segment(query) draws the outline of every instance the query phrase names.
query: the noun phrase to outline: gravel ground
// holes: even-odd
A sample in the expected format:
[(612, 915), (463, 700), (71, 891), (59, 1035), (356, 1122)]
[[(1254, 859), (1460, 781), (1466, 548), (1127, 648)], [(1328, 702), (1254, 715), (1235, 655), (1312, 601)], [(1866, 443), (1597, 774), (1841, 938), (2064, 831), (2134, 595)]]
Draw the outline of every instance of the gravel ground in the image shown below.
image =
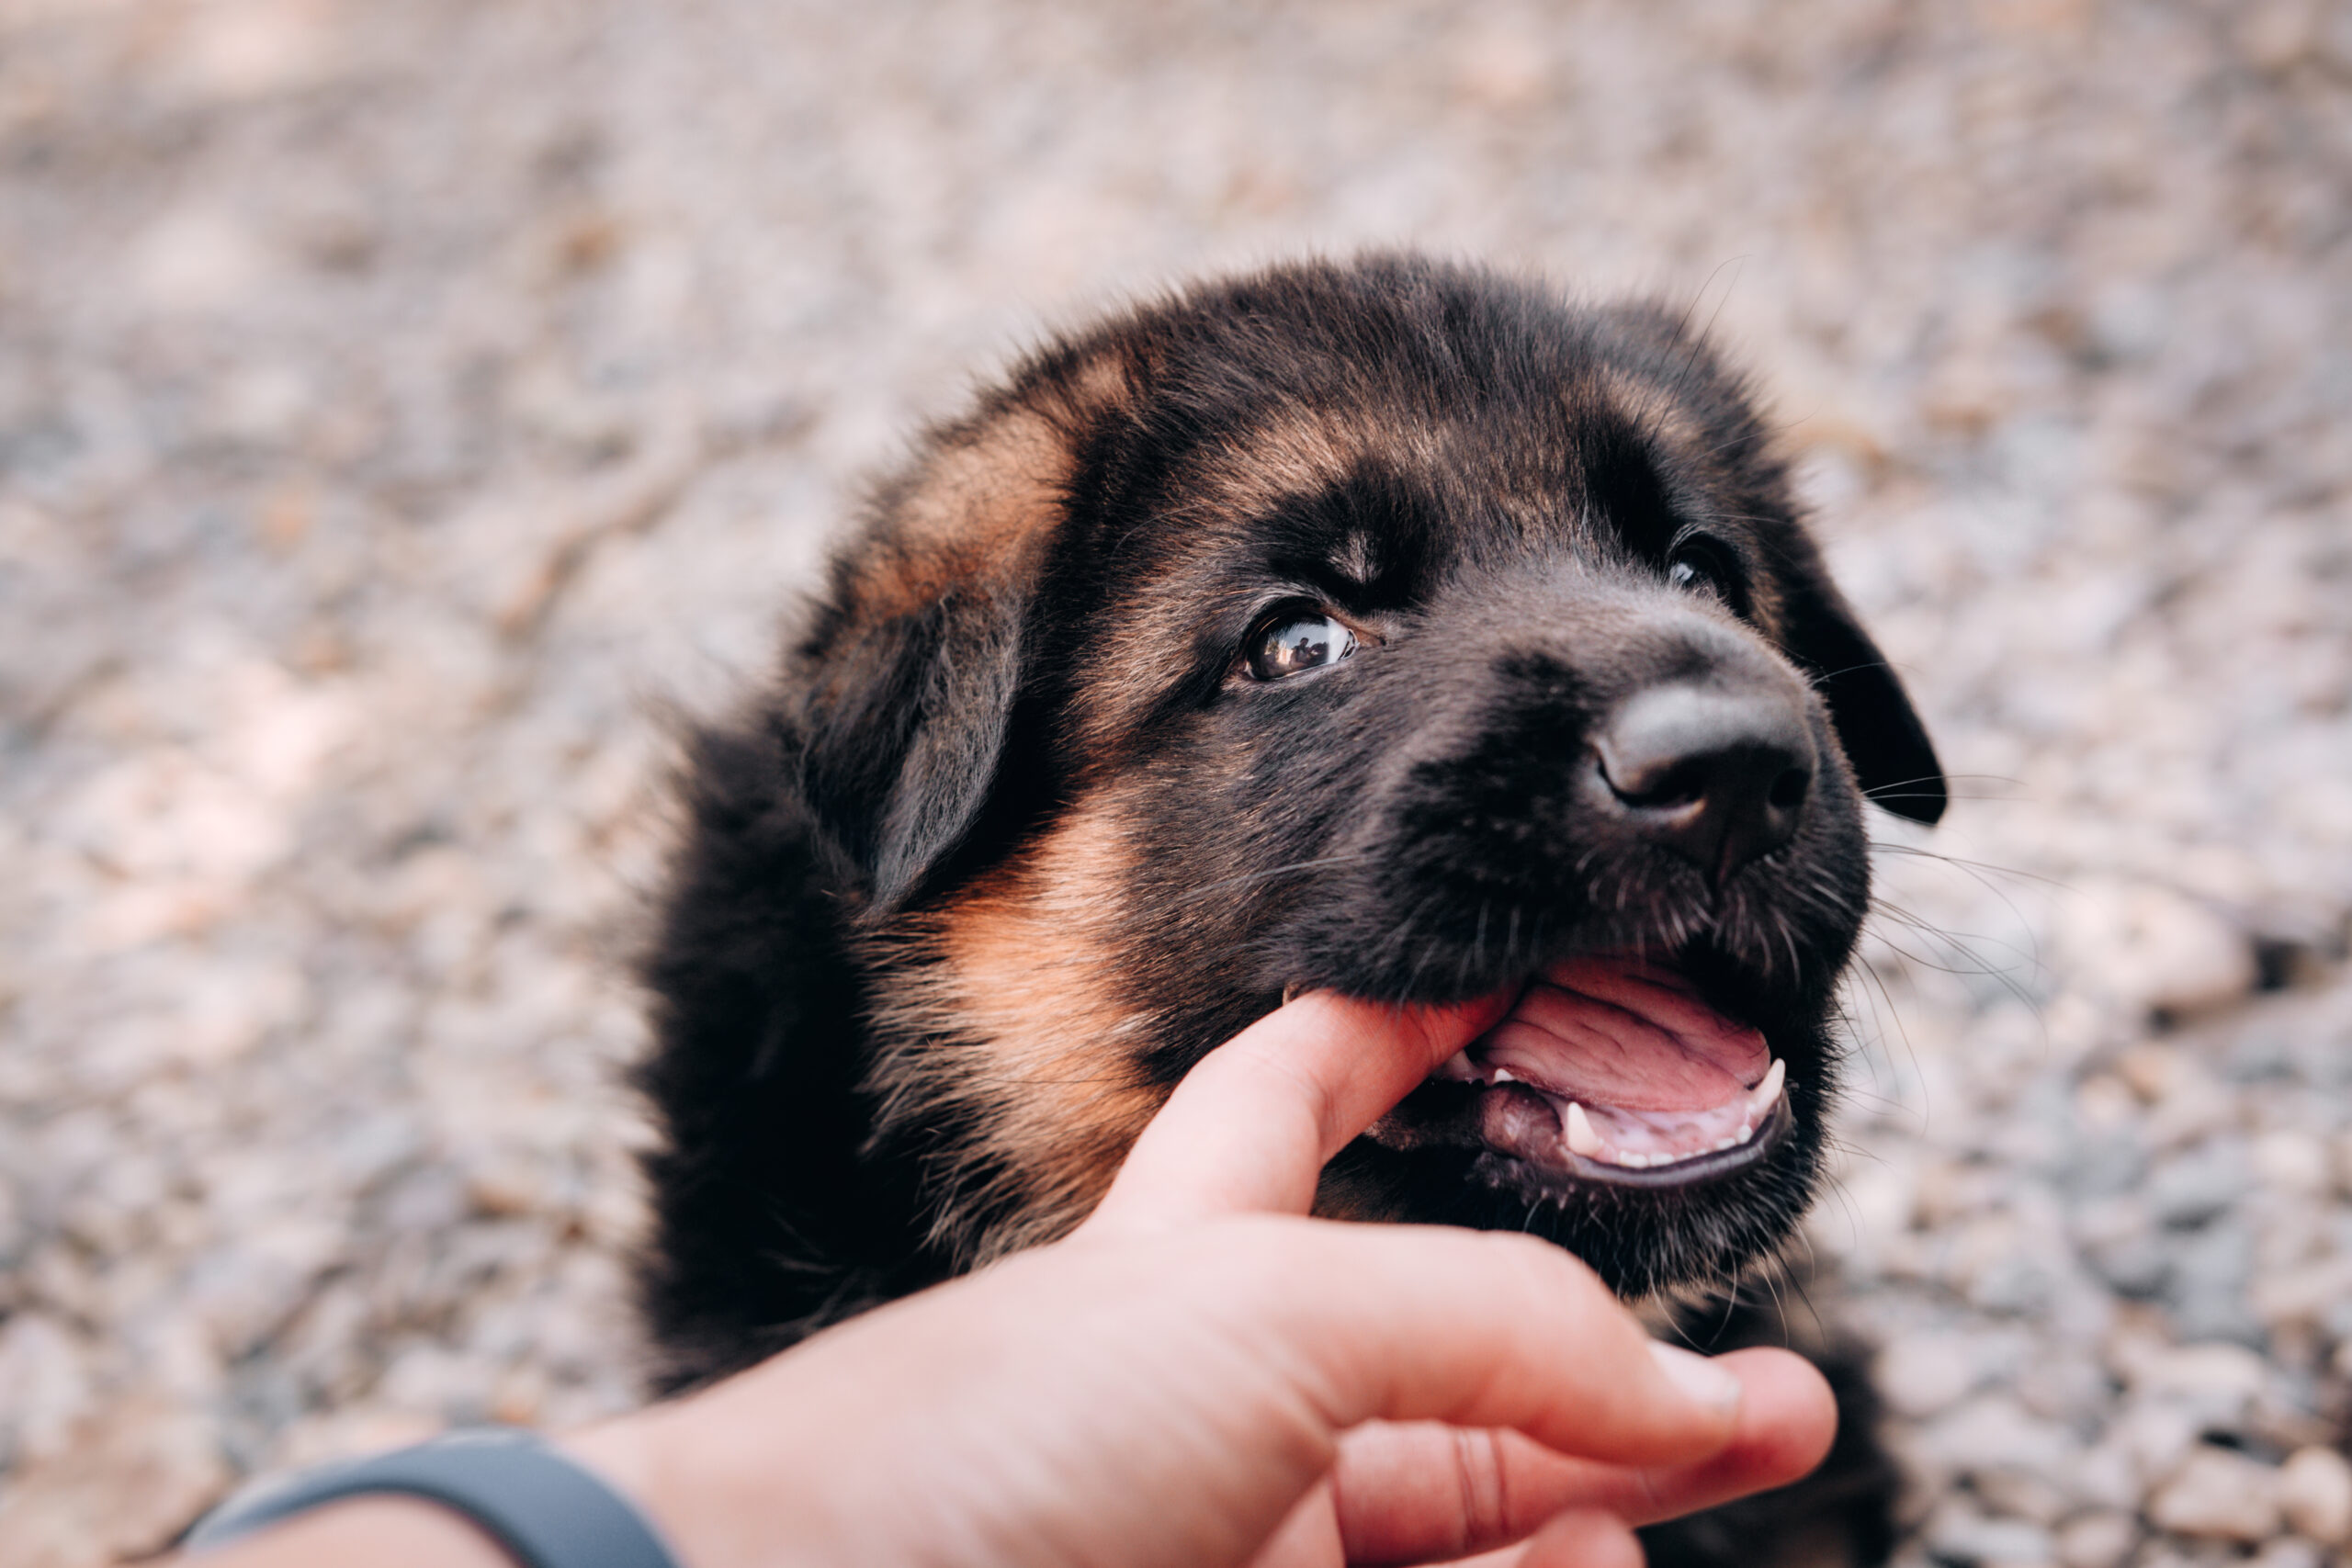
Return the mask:
[(1842, 1184), (1815, 1226), (1818, 1308), (1872, 1333), (1916, 1486), (1913, 1562), (2316, 1564), (2352, 1532), (2352, 1471), (2335, 1451), (2352, 1407), (2352, 13), (2339, 4), (1825, 3), (1559, 6), (903, 4), (0, 0), (0, 1562), (35, 1568), (152, 1550), (242, 1474), (490, 1416), (567, 1423), (629, 1402), (634, 1351), (621, 1290), (640, 1124), (616, 1076), (640, 1039), (621, 968), (660, 846), (668, 715), (717, 703), (763, 663), (785, 609), (864, 472), (1038, 327), (1182, 274), (1317, 247), (1407, 241), (1695, 301), (1772, 389), (1841, 571), (1913, 683), (1965, 798), (1932, 837), (1882, 821), (1884, 910), (1853, 1006), (1862, 1062)]

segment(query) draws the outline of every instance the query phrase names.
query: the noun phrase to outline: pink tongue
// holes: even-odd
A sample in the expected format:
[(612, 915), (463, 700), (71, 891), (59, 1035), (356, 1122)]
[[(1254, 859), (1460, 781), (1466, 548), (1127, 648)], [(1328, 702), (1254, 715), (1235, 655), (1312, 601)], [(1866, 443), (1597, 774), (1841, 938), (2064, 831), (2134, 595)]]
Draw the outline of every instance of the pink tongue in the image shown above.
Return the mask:
[(1649, 1111), (1690, 1111), (1723, 1105), (1759, 1081), (1770, 1066), (1770, 1052), (1761, 1034), (1707, 1008), (1681, 976), (1628, 959), (1595, 957), (1568, 960), (1542, 975), (1504, 1020), (1468, 1050), (1475, 1062), (1504, 1069), (1536, 1087), (1589, 1105)]

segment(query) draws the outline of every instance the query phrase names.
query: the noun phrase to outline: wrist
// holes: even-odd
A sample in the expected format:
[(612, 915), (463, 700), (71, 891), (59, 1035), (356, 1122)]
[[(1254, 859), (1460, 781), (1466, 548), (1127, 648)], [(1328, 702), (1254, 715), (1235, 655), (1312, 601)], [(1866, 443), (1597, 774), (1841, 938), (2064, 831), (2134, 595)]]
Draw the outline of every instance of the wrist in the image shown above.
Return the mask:
[[(681, 1403), (658, 1404), (555, 1439), (555, 1446), (630, 1501), (660, 1531), (680, 1568), (765, 1568), (784, 1562), (812, 1562), (825, 1560), (808, 1526), (783, 1499), (791, 1466), (783, 1460), (784, 1433), (729, 1430), (723, 1410), (711, 1409), (707, 1396)], [(787, 1550), (777, 1550), (780, 1533)]]
[(550, 1445), (599, 1478), (638, 1509), (661, 1531), (681, 1568), (704, 1568), (702, 1557), (693, 1552), (681, 1530), (688, 1514), (662, 1470), (660, 1445), (652, 1441), (648, 1427), (663, 1414), (663, 1407), (656, 1407), (613, 1418), (552, 1439)]

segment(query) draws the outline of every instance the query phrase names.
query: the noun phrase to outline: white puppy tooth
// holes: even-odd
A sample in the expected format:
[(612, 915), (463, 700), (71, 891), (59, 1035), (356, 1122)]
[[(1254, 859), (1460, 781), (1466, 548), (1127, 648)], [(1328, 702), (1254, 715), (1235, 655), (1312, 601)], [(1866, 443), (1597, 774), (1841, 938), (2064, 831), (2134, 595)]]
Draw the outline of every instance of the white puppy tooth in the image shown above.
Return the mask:
[(1521, 1081), (1506, 1068), (1497, 1067), (1489, 1082), (1498, 1085)]
[(1453, 1081), (1469, 1081), (1477, 1077), (1477, 1070), (1469, 1059), (1465, 1049), (1456, 1054), (1440, 1066), (1436, 1072), (1436, 1076)]
[(1736, 1144), (1743, 1145), (1751, 1140), (1755, 1130), (1752, 1125), (1744, 1125), (1735, 1139)]
[(1748, 1104), (1752, 1114), (1768, 1111), (1780, 1100), (1786, 1077), (1784, 1059), (1774, 1058), (1765, 1077), (1749, 1095)]
[(1566, 1141), (1571, 1152), (1584, 1157), (1597, 1159), (1601, 1156), (1603, 1146), (1580, 1104), (1570, 1101), (1565, 1118)]

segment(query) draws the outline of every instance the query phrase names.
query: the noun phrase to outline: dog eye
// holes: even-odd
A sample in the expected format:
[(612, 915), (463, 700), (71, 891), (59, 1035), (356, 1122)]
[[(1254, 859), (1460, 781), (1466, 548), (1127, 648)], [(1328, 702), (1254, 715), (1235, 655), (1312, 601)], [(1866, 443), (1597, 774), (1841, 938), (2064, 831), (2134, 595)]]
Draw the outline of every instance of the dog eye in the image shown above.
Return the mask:
[(1265, 621), (1250, 638), (1246, 653), (1249, 673), (1257, 680), (1272, 681), (1339, 662), (1357, 651), (1357, 638), (1346, 626), (1329, 615), (1293, 609)]
[(1668, 561), (1668, 581), (1678, 589), (1712, 595), (1736, 614), (1743, 611), (1737, 576), (1718, 547), (1705, 539), (1690, 538), (1677, 545)]

